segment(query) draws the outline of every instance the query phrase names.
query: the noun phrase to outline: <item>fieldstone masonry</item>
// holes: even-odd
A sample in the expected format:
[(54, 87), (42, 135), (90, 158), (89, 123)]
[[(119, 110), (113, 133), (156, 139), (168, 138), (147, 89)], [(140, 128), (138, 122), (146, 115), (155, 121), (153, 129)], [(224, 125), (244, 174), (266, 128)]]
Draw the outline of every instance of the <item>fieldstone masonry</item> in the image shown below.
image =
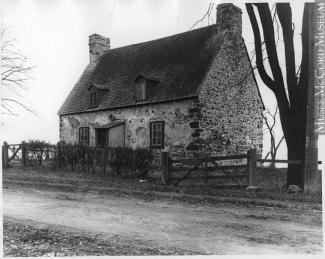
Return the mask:
[(257, 149), (257, 154), (262, 154), (263, 142), (263, 134), (262, 130), (263, 122), (263, 105), (259, 95), (244, 42), (242, 40), (234, 42), (232, 35), (229, 32), (224, 34), (224, 41), (214, 62), (207, 76), (205, 81), (202, 85), (199, 98), (200, 102), (200, 112), (201, 116), (200, 123), (200, 128), (202, 131), (199, 141), (203, 142), (202, 149), (219, 155), (246, 153), (248, 149), (253, 147)]
[(108, 38), (106, 38), (98, 34), (93, 34), (89, 36), (89, 51), (90, 63), (95, 63), (98, 58), (101, 55), (106, 51), (110, 49), (110, 39)]
[[(77, 114), (65, 115), (60, 116), (60, 140), (69, 143), (78, 143), (80, 127), (89, 127), (90, 131), (90, 145), (95, 145), (95, 128), (117, 120), (125, 121), (125, 145), (133, 148), (140, 147), (150, 147), (150, 122), (155, 121), (165, 121), (165, 149), (169, 150), (173, 153), (184, 153), (189, 142), (193, 131), (190, 125), (191, 120), (188, 111), (192, 108), (195, 101), (190, 99), (190, 100), (177, 101), (173, 102), (157, 104), (152, 104), (141, 106), (94, 112)], [(155, 153), (160, 153), (160, 150), (155, 150)]]

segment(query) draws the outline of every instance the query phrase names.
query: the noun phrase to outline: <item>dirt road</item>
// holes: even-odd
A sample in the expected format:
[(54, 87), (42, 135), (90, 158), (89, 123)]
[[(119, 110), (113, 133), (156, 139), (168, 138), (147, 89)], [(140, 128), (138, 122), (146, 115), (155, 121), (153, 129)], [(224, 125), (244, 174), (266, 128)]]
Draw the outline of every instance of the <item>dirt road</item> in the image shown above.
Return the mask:
[(3, 212), (5, 217), (15, 218), (21, 221), (31, 221), (43, 224), (48, 224), (55, 228), (61, 228), (70, 227), (109, 239), (115, 236), (140, 243), (147, 246), (174, 247), (203, 254), (281, 254), (304, 253), (321, 253), (322, 247), (321, 212), (313, 212), (308, 216), (293, 212), (289, 213), (282, 209), (270, 208), (248, 208), (229, 205), (193, 205), (181, 202), (152, 200), (148, 202), (130, 197), (119, 197), (112, 195), (101, 196), (97, 194), (75, 193), (66, 193), (5, 189), (3, 194), (4, 202)]

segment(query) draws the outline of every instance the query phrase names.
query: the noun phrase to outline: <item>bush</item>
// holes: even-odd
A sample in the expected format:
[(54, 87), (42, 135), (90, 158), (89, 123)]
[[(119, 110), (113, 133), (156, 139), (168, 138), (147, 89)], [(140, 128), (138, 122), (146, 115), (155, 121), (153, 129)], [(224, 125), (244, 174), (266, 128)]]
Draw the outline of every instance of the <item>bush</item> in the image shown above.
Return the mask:
[(152, 165), (153, 159), (154, 159), (153, 154), (151, 149), (137, 148), (133, 151), (134, 156), (133, 157), (133, 165), (135, 169), (137, 172), (137, 176), (143, 178), (147, 178), (149, 170)]
[(82, 145), (61, 143), (58, 151), (58, 146), (38, 140), (30, 140), (26, 145), (26, 157), (27, 165), (42, 165), (42, 161), (50, 160), (51, 168), (64, 167), (73, 171), (86, 171), (94, 173), (98, 171), (102, 172), (106, 172), (106, 165), (110, 166), (118, 177), (123, 173), (137, 177), (146, 178), (153, 161), (153, 155), (152, 150), (144, 148), (139, 148), (133, 149), (129, 147), (102, 148)]
[(131, 168), (132, 170), (133, 162), (133, 151), (131, 148), (125, 147), (117, 147), (115, 148), (110, 148), (108, 157), (109, 159), (108, 163), (115, 171), (116, 175), (121, 175), (121, 174), (124, 168), (128, 172)]
[(60, 151), (57, 157), (57, 161), (55, 165), (63, 167), (65, 166), (69, 168), (69, 166), (72, 171), (79, 170), (77, 171), (82, 171), (86, 169), (89, 171), (89, 170), (96, 171), (95, 167), (98, 153), (96, 149), (96, 148), (88, 146), (73, 144), (68, 144), (62, 143), (60, 146)]
[(148, 177), (148, 172), (153, 160), (153, 155), (151, 149), (139, 148), (134, 149), (127, 147), (117, 147), (109, 149), (109, 164), (115, 171), (117, 175), (120, 175), (123, 171), (127, 173), (134, 173), (136, 177)]

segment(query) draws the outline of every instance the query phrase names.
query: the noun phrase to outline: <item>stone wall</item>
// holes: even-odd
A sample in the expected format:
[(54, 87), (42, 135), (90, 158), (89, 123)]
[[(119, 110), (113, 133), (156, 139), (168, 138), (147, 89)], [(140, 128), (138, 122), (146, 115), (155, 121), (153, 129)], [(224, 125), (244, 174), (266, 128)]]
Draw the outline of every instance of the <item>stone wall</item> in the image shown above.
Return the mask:
[(183, 152), (190, 141), (193, 130), (190, 126), (191, 119), (188, 113), (189, 109), (193, 107), (195, 100), (191, 99), (158, 104), (151, 104), (144, 106), (138, 106), (111, 110), (60, 116), (60, 140), (69, 143), (78, 143), (79, 139), (79, 127), (89, 127), (90, 131), (90, 145), (95, 145), (95, 128), (109, 123), (113, 120), (121, 120), (125, 121), (125, 145), (133, 148), (140, 147), (150, 147), (150, 121), (165, 121), (165, 149), (173, 153)]
[(234, 41), (234, 36), (226, 33), (222, 46), (202, 86), (199, 98), (200, 104), (198, 114), (200, 115), (198, 132), (203, 131), (195, 136), (194, 141), (198, 147), (201, 143), (201, 149), (209, 151), (219, 155), (246, 153), (249, 148), (256, 148), (258, 154), (262, 154), (263, 142), (263, 134), (262, 130), (263, 122), (263, 105), (258, 94), (258, 89), (253, 76), (248, 56), (243, 41)]

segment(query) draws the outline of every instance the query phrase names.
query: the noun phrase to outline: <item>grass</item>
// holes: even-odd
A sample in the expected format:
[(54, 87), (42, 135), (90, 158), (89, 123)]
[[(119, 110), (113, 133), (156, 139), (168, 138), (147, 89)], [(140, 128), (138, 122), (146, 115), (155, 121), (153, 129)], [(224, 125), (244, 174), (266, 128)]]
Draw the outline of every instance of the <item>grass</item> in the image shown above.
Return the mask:
[[(248, 191), (241, 189), (221, 189), (210, 186), (192, 187), (194, 186), (163, 186), (157, 181), (150, 181), (140, 182), (139, 179), (111, 176), (90, 175), (85, 173), (70, 172), (64, 171), (53, 171), (46, 168), (26, 168), (26, 170), (21, 167), (15, 167), (3, 170), (3, 185), (5, 189), (11, 186), (22, 186), (47, 190), (50, 189), (71, 192), (75, 192), (79, 191), (83, 192), (94, 191), (103, 194), (131, 195), (139, 198), (148, 199), (158, 198), (175, 199), (193, 203), (198, 202), (228, 203), (241, 204), (247, 206), (266, 206), (286, 208), (296, 208), (321, 210), (321, 204), (322, 198), (320, 193), (309, 195), (301, 193), (295, 194), (281, 193), (279, 188), (271, 190), (253, 191)], [(270, 174), (269, 168), (267, 173)]]

